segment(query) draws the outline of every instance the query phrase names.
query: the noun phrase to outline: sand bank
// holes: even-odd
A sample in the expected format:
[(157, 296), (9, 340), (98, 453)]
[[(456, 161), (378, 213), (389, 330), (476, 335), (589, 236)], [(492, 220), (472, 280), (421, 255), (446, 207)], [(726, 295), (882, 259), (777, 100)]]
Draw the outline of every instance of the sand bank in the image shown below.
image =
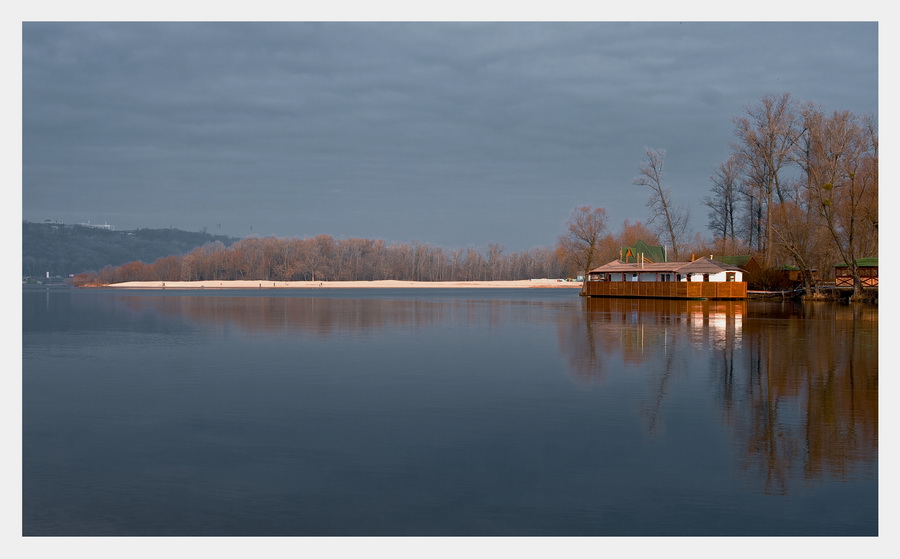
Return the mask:
[(581, 282), (570, 282), (554, 279), (532, 279), (528, 280), (502, 281), (419, 282), (413, 281), (382, 280), (370, 281), (324, 281), (320, 282), (306, 281), (266, 281), (262, 280), (244, 281), (225, 281), (157, 282), (126, 282), (108, 285), (107, 287), (137, 289), (290, 289), (379, 288), (581, 288)]

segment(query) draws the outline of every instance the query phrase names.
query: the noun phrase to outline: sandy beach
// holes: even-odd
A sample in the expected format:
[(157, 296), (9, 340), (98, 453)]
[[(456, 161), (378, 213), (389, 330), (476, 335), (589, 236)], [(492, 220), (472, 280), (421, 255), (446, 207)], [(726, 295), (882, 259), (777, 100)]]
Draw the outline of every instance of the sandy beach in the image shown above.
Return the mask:
[(529, 280), (501, 281), (424, 282), (389, 280), (363, 281), (279, 281), (253, 280), (214, 281), (140, 282), (136, 281), (111, 284), (106, 287), (133, 289), (318, 289), (401, 288), (581, 288), (581, 282), (573, 282), (554, 279), (531, 279)]

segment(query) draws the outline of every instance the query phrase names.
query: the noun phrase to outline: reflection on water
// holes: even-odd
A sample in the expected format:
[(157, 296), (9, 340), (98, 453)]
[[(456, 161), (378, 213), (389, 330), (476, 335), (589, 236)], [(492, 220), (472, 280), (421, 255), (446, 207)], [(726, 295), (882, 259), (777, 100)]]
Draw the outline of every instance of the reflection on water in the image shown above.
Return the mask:
[(877, 308), (856, 305), (824, 310), (821, 306), (807, 305), (801, 313), (776, 321), (764, 316), (745, 324), (745, 350), (738, 358), (724, 354), (719, 357), (718, 371), (728, 371), (738, 361), (737, 374), (722, 374), (719, 383), (724, 415), (745, 445), (747, 466), (765, 472), (768, 490), (780, 492), (787, 490), (785, 482), (794, 469), (801, 469), (805, 479), (825, 477), (844, 478), (857, 466), (874, 463), (877, 454), (878, 418)]
[[(110, 314), (106, 319), (121, 320), (115, 313), (128, 313), (124, 316), (139, 316), (149, 314), (165, 316), (210, 328), (230, 328), (249, 333), (300, 332), (325, 338), (346, 334), (370, 332), (399, 327), (414, 329), (431, 325), (450, 322), (473, 326), (485, 323), (496, 325), (509, 318), (510, 305), (533, 307), (548, 303), (513, 301), (487, 298), (429, 299), (427, 295), (409, 298), (302, 297), (231, 295), (196, 296), (189, 293), (183, 296), (143, 294), (131, 295), (126, 292), (105, 300), (74, 301), (76, 307), (82, 302), (92, 315), (99, 308)], [(66, 309), (62, 314), (68, 316), (70, 311)]]
[(148, 308), (166, 315), (183, 317), (195, 322), (211, 325), (225, 325), (249, 332), (302, 332), (328, 337), (346, 333), (403, 326), (414, 328), (445, 320), (448, 306), (429, 301), (408, 301), (361, 299), (252, 297), (231, 297), (133, 297), (121, 299), (134, 313)]
[(569, 357), (574, 375), (585, 382), (602, 382), (605, 373), (604, 364), (609, 355), (619, 354), (626, 363), (639, 364), (656, 357), (660, 351), (666, 356), (675, 336), (686, 335), (689, 342), (700, 348), (740, 345), (742, 322), (747, 310), (747, 301), (689, 301), (654, 299), (583, 298), (583, 312), (559, 317), (559, 341)]
[(525, 291), (314, 294), (109, 292), (25, 293), (23, 300), (23, 487), (25, 532), (30, 534), (495, 535), (789, 535), (877, 533), (878, 382), (877, 307), (735, 301), (587, 299), (560, 292)]
[(877, 307), (735, 301), (690, 301), (594, 298), (583, 301), (584, 313), (559, 319), (559, 341), (569, 360), (572, 373), (580, 382), (603, 384), (610, 373), (606, 369), (616, 355), (629, 365), (653, 364), (643, 369), (653, 379), (650, 403), (645, 409), (647, 431), (652, 433), (659, 428), (660, 409), (673, 374), (685, 370), (708, 375), (724, 420), (730, 426), (739, 445), (743, 467), (757, 472), (766, 492), (783, 494), (789, 490), (788, 481), (799, 470), (805, 480), (827, 477), (842, 479), (859, 467), (874, 467), (878, 445), (878, 408)]

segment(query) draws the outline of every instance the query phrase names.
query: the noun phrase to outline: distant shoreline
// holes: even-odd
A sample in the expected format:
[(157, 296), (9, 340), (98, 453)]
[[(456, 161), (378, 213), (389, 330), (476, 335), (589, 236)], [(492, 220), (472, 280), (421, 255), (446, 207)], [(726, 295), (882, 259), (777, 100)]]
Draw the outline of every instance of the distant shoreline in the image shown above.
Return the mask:
[(455, 281), (441, 282), (385, 280), (361, 281), (284, 281), (250, 280), (197, 281), (133, 281), (99, 286), (120, 289), (336, 289), (386, 288), (581, 288), (581, 282), (577, 282), (552, 279), (532, 279), (528, 280), (500, 281)]

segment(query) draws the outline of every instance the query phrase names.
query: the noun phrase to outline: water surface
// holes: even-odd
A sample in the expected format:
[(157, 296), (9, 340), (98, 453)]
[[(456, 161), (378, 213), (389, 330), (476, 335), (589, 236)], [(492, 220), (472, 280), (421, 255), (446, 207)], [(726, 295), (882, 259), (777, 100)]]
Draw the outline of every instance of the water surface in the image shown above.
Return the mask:
[(23, 292), (23, 534), (42, 535), (877, 535), (878, 420), (877, 307), (818, 304), (582, 299), (571, 289), (414, 290), (194, 291), (63, 290)]

